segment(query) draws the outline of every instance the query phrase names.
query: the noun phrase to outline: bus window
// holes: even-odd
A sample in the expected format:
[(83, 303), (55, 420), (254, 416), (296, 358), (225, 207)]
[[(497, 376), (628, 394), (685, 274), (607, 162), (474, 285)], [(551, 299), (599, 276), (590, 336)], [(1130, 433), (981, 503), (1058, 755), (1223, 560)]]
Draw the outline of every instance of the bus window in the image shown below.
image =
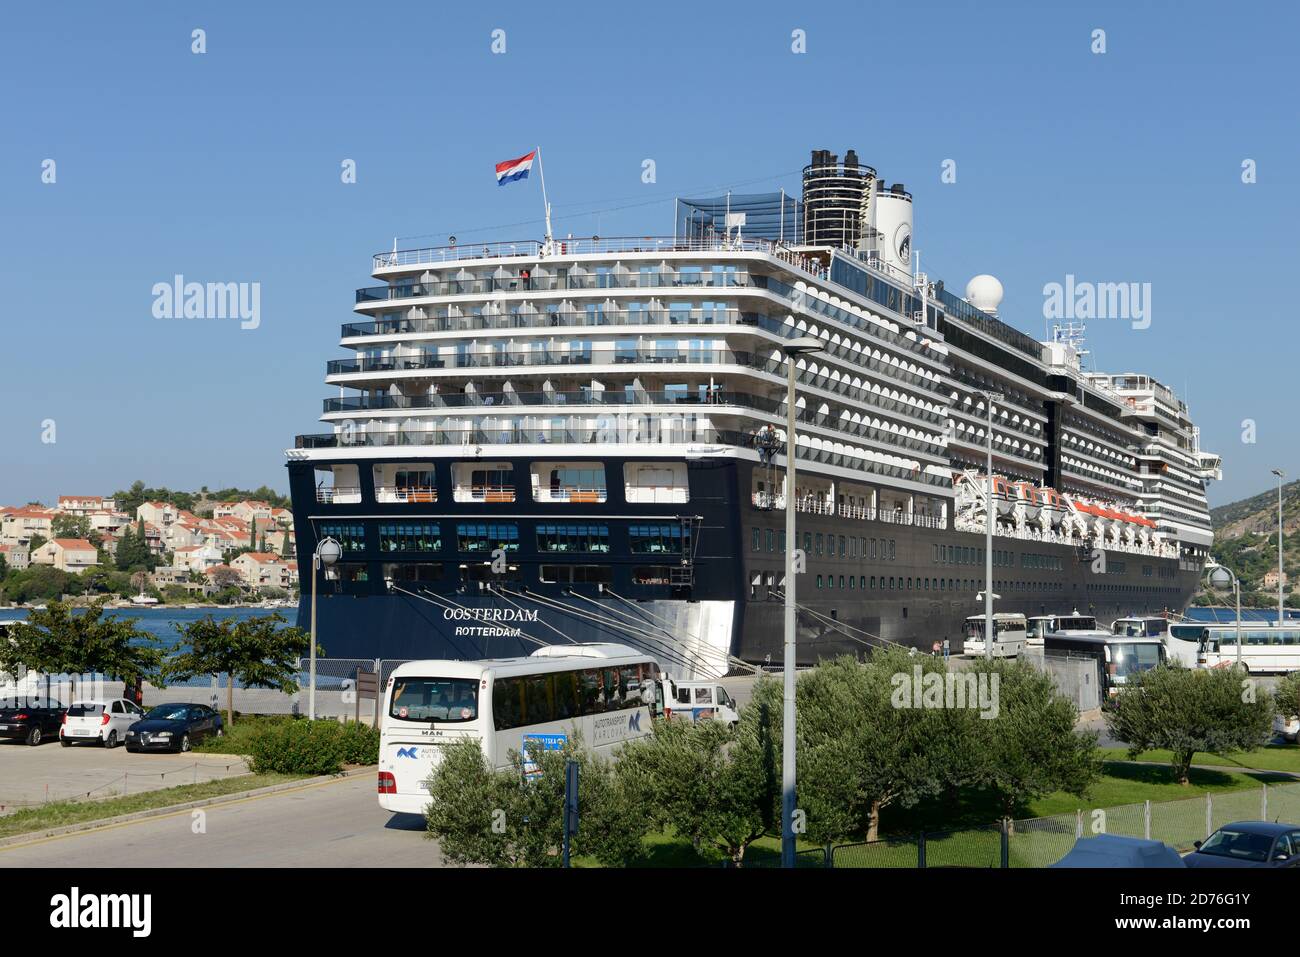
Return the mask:
[(562, 720), (578, 716), (582, 713), (578, 696), (577, 672), (562, 672), (554, 675), (555, 719)]
[(523, 725), (523, 703), (524, 683), (521, 678), (508, 677), (497, 679), (493, 687), (493, 703), (494, 723), (497, 730), (505, 730)]
[(525, 705), (528, 724), (537, 724), (546, 723), (554, 720), (554, 713), (550, 675), (536, 675), (525, 678)]

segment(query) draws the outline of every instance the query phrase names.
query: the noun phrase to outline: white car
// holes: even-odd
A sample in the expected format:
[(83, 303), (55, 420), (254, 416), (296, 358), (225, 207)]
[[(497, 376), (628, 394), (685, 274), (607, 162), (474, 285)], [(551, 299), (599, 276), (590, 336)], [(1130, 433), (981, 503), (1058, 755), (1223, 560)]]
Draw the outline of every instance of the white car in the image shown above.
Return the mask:
[(107, 748), (115, 747), (124, 741), (127, 729), (144, 715), (143, 709), (126, 699), (76, 701), (69, 706), (59, 731), (60, 744), (66, 748), (77, 741), (97, 741)]

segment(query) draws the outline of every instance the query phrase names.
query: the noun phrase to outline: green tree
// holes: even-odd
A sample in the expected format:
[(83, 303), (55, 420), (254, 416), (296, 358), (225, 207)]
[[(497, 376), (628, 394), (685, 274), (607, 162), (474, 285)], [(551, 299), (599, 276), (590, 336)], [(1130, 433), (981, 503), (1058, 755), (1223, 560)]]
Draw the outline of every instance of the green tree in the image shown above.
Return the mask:
[(580, 825), (571, 847), (573, 855), (589, 855), (612, 867), (637, 860), (649, 822), (639, 816), (609, 762), (588, 753), (575, 733), (560, 750), (537, 753), (528, 757), (512, 751), (509, 770), (492, 770), (475, 739), (462, 739), (447, 746), (426, 785), (431, 795), (426, 817), (429, 837), (437, 839), (444, 858), (452, 863), (512, 867), (560, 867), (566, 763), (571, 759), (579, 764)]
[(1279, 681), (1273, 690), (1274, 704), (1277, 712), (1285, 717), (1300, 715), (1300, 672), (1292, 671)]
[(11, 629), (9, 642), (0, 642), (0, 670), (13, 674), (21, 667), (48, 674), (100, 674), (110, 679), (128, 681), (154, 674), (162, 659), (162, 651), (144, 640), (149, 638), (149, 634), (137, 627), (138, 619), (103, 616), (105, 600), (99, 599), (79, 613), (66, 603), (52, 600), (46, 609), (31, 611), (26, 620)]
[(54, 516), (51, 522), (52, 538), (89, 539), (92, 533), (89, 517), (65, 513), (61, 513)]
[(741, 865), (747, 847), (765, 833), (768, 811), (764, 803), (763, 768), (759, 756), (738, 744), (734, 731), (719, 722), (655, 721), (653, 735), (627, 743), (620, 752), (616, 773), (640, 810), (637, 817), (669, 829), (689, 840), (698, 853), (708, 845), (722, 852), (734, 864)]
[(182, 681), (200, 675), (227, 674), (227, 722), (233, 726), (233, 685), (236, 680), (248, 687), (265, 687), (292, 694), (297, 691), (298, 659), (310, 650), (309, 636), (298, 627), (284, 627), (285, 619), (277, 614), (238, 620), (226, 618), (218, 622), (211, 616), (174, 626), (181, 638), (163, 665), (163, 674), (168, 681)]
[(289, 560), (292, 556), (290, 536), (286, 529), (283, 533), (282, 543), (280, 553), (280, 557), (285, 560)]
[(1163, 665), (1130, 678), (1114, 709), (1105, 715), (1111, 735), (1128, 744), (1130, 758), (1150, 749), (1166, 749), (1172, 752), (1172, 769), (1179, 784), (1187, 785), (1189, 770), (1196, 752), (1228, 753), (1253, 749), (1265, 743), (1270, 735), (1275, 703), (1269, 695), (1257, 693), (1254, 681), (1243, 671), (1235, 667), (1222, 669), (1188, 669)]
[(32, 535), (28, 543), (29, 551), (33, 553), (42, 546), (47, 543), (48, 539), (44, 536), (38, 533)]
[(1076, 731), (1077, 709), (1072, 701), (1059, 693), (1051, 676), (1022, 662), (980, 660), (971, 668), (995, 705), (988, 716), (976, 722), (972, 754), (976, 762), (973, 780), (994, 795), (1004, 818), (1009, 820), (1030, 801), (1060, 790), (1081, 797), (1101, 774), (1101, 761), (1096, 749), (1097, 731)]

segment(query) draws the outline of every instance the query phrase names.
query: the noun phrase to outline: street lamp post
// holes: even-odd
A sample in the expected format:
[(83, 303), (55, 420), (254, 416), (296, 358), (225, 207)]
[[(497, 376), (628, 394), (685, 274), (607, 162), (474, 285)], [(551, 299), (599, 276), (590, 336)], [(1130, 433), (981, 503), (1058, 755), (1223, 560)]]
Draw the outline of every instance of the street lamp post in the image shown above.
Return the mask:
[(1235, 593), (1236, 609), (1236, 630), (1237, 664), (1239, 668), (1242, 664), (1241, 600), (1240, 595), (1240, 584), (1236, 575), (1228, 567), (1221, 565), (1216, 565), (1208, 571), (1209, 580), (1211, 587), (1220, 588), (1231, 584)]
[(796, 838), (793, 830), (796, 799), (795, 729), (796, 625), (795, 551), (797, 546), (795, 518), (795, 487), (797, 450), (796, 427), (796, 361), (799, 356), (823, 351), (824, 345), (820, 339), (808, 336), (789, 340), (783, 347), (787, 368), (787, 410), (785, 504), (786, 516), (783, 689), (782, 784), (782, 867), (794, 868)]
[(993, 546), (995, 515), (993, 468), (993, 403), (1003, 401), (1003, 394), (984, 391), (983, 395), (987, 408), (986, 463), (986, 540), (985, 570), (986, 574), (984, 600), (985, 607), (984, 626), (984, 643), (986, 660), (991, 660), (993, 656), (993, 643), (996, 631), (993, 619)]
[(1278, 478), (1278, 627), (1282, 626), (1285, 620), (1284, 611), (1284, 594), (1283, 537), (1283, 483), (1284, 473), (1278, 469), (1271, 469), (1272, 474)]
[(329, 536), (319, 541), (313, 553), (311, 583), (311, 609), (309, 663), (309, 700), (308, 704), (309, 720), (314, 720), (316, 716), (317, 627), (317, 579), (322, 567), (332, 566), (341, 555), (341, 547), (338, 541)]

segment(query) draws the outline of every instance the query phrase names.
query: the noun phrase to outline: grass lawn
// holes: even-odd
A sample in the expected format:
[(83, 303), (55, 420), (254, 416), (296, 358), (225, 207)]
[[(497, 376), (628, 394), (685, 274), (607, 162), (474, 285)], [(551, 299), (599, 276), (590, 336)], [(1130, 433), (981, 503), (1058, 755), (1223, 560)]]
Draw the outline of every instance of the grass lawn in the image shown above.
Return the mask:
[[(1251, 770), (1285, 771), (1300, 773), (1300, 746), (1289, 744), (1278, 745), (1270, 744), (1252, 751), (1223, 755), (1199, 752), (1193, 757), (1193, 765), (1230, 767)], [(1172, 756), (1169, 751), (1155, 750), (1141, 753), (1136, 760), (1169, 765)], [(1106, 758), (1127, 760), (1127, 749), (1120, 747), (1100, 748)]]
[[(1084, 810), (1084, 828), (1103, 827), (1107, 833), (1141, 837), (1146, 832), (1142, 802), (1152, 801), (1152, 837), (1185, 851), (1205, 835), (1205, 794), (1214, 794), (1215, 823), (1259, 816), (1261, 784), (1272, 778), (1252, 772), (1225, 772), (1193, 767), (1188, 786), (1178, 785), (1167, 765), (1144, 766), (1106, 762), (1104, 772), (1084, 799), (1061, 792), (1033, 801), (1014, 815), (1022, 822), (1009, 838), (1009, 862), (1012, 867), (1041, 867), (1055, 862), (1075, 845), (1076, 811)], [(1000, 867), (1000, 833), (990, 822), (998, 819), (998, 808), (979, 792), (962, 791), (906, 809), (887, 807), (882, 813), (882, 840), (872, 845), (842, 848), (835, 855), (836, 867), (916, 867), (918, 860), (917, 831), (927, 831), (926, 862), (929, 867)], [(698, 856), (688, 842), (663, 832), (646, 837), (646, 867), (696, 867), (721, 864), (722, 856), (710, 848)], [(780, 837), (768, 835), (752, 844), (744, 857), (747, 868), (779, 865)], [(818, 866), (821, 862), (815, 845), (800, 841), (801, 865)], [(598, 866), (594, 860), (578, 859), (577, 866)], [(1093, 814), (1095, 809), (1107, 809), (1104, 818)]]
[(303, 776), (268, 773), (241, 775), (151, 791), (98, 801), (60, 801), (21, 810), (0, 817), (0, 838), (56, 827), (110, 818), (114, 816), (242, 792), (259, 788), (303, 779)]

